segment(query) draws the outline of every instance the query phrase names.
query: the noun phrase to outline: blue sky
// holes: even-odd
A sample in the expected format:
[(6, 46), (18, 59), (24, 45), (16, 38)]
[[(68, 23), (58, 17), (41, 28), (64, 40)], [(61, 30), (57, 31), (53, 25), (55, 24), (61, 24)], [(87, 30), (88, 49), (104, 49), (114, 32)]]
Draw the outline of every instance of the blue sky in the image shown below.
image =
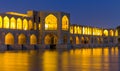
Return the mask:
[(86, 25), (98, 27), (111, 28), (115, 28), (120, 25), (120, 0), (1, 0), (0, 3), (0, 12), (15, 11), (19, 12), (24, 13), (28, 10), (32, 10), (45, 11), (61, 11), (65, 12), (70, 13), (71, 17), (71, 23), (74, 24)]

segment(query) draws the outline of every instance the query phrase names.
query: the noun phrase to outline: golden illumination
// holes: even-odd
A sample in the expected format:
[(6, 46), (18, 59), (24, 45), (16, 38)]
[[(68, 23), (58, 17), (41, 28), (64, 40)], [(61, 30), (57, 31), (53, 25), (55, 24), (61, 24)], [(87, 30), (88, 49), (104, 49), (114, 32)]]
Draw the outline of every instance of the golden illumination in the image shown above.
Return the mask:
[(49, 14), (45, 19), (45, 30), (57, 30), (57, 19), (53, 14)]
[(108, 30), (104, 30), (103, 34), (104, 32), (104, 36), (108, 36)]
[(37, 39), (35, 35), (33, 33), (30, 37), (30, 44), (35, 45), (33, 44), (37, 44)]
[(22, 30), (22, 21), (19, 17), (17, 20), (17, 29)]
[(9, 29), (9, 19), (6, 15), (4, 18), (4, 28)]
[(115, 31), (115, 36), (118, 36), (118, 30)]
[(21, 45), (26, 44), (26, 36), (24, 34), (20, 34), (18, 37), (18, 44)]
[(25, 18), (23, 21), (23, 30), (28, 30), (28, 22)]
[(18, 16), (29, 17), (27, 14), (23, 14), (15, 12), (6, 12), (6, 14), (17, 15)]
[(79, 44), (80, 43), (79, 38), (80, 37), (76, 36), (76, 44)]
[(114, 31), (112, 30), (110, 30), (110, 36), (114, 36)]
[(63, 16), (62, 21), (62, 30), (68, 30), (69, 26), (69, 20), (67, 16), (65, 16), (67, 15)]
[(73, 26), (70, 26), (70, 33), (73, 34)]
[(38, 24), (34, 23), (34, 30), (37, 30), (37, 25)]
[(0, 28), (2, 28), (2, 24), (3, 24), (1, 15), (0, 18)]
[(73, 44), (73, 38), (74, 37), (70, 36), (70, 44)]
[(57, 42), (58, 40), (56, 35), (49, 34), (45, 36), (44, 41), (45, 44), (57, 44)]
[(29, 20), (29, 30), (33, 30), (33, 24), (31, 20)]
[(13, 16), (10, 20), (10, 29), (16, 29), (16, 21), (14, 17)]
[(77, 28), (78, 27), (74, 26), (74, 34), (77, 34)]
[(6, 34), (5, 39), (5, 44), (8, 45), (13, 45), (14, 43), (14, 37), (11, 33), (7, 33), (9, 34)]

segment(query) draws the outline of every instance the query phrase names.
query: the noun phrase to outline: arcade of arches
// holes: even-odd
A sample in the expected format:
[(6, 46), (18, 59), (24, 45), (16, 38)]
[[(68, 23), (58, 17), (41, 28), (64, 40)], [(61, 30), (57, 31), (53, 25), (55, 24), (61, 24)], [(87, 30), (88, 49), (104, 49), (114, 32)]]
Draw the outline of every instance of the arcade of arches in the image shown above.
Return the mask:
[[(5, 36), (5, 44), (8, 45), (14, 45), (15, 44), (15, 40), (16, 40), (14, 35), (11, 33), (7, 33)], [(27, 39), (25, 35), (24, 34), (20, 34), (19, 36), (18, 34), (18, 43), (16, 44), (23, 45), (27, 43)], [(30, 38), (30, 44), (32, 45), (36, 45), (37, 43), (37, 39), (36, 35), (32, 34), (32, 36), (31, 34), (29, 40)]]

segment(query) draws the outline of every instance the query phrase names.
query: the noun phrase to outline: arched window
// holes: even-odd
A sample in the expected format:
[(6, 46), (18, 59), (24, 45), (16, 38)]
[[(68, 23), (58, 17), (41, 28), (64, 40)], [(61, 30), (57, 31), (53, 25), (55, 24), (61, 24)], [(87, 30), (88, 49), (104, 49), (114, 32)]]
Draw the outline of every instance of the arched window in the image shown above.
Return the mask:
[(23, 30), (22, 29), (22, 21), (19, 17), (17, 20), (17, 29)]
[(8, 33), (5, 37), (5, 44), (8, 45), (13, 45), (14, 43), (14, 36), (10, 33)]
[(25, 18), (23, 21), (23, 30), (28, 30), (28, 22)]
[(29, 30), (33, 30), (33, 24), (31, 20), (29, 20)]
[(110, 36), (114, 36), (114, 31), (112, 30), (110, 30)]
[(26, 36), (24, 34), (20, 34), (18, 37), (18, 44), (21, 45), (26, 44)]
[(6, 15), (4, 18), (4, 28), (10, 29), (9, 28), (9, 19)]
[(63, 16), (62, 21), (62, 30), (68, 30), (69, 26), (69, 20), (67, 16), (65, 16), (67, 15)]
[(13, 16), (10, 20), (10, 29), (16, 29), (16, 21), (14, 17)]
[(30, 44), (35, 45), (33, 44), (37, 44), (37, 39), (35, 35), (33, 33), (30, 37)]
[(80, 37), (76, 36), (76, 44), (79, 44), (79, 38)]
[(2, 17), (0, 15), (0, 28), (2, 28)]
[(104, 30), (104, 32), (103, 32), (105, 36), (108, 36), (108, 30)]
[(57, 30), (57, 18), (53, 15), (52, 14), (48, 15), (45, 19), (45, 30)]

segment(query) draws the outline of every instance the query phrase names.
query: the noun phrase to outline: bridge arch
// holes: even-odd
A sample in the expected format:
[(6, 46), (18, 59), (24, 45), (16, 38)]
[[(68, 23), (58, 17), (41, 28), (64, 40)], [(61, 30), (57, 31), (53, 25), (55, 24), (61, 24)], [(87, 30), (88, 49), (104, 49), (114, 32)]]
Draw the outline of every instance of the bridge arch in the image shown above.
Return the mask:
[(21, 45), (26, 44), (26, 36), (24, 34), (20, 34), (18, 37), (18, 44)]
[(8, 45), (13, 45), (14, 43), (14, 37), (12, 33), (7, 33), (5, 36), (5, 44)]
[(47, 34), (44, 39), (44, 43), (48, 45), (51, 44), (57, 44), (58, 40), (58, 37), (54, 34)]

